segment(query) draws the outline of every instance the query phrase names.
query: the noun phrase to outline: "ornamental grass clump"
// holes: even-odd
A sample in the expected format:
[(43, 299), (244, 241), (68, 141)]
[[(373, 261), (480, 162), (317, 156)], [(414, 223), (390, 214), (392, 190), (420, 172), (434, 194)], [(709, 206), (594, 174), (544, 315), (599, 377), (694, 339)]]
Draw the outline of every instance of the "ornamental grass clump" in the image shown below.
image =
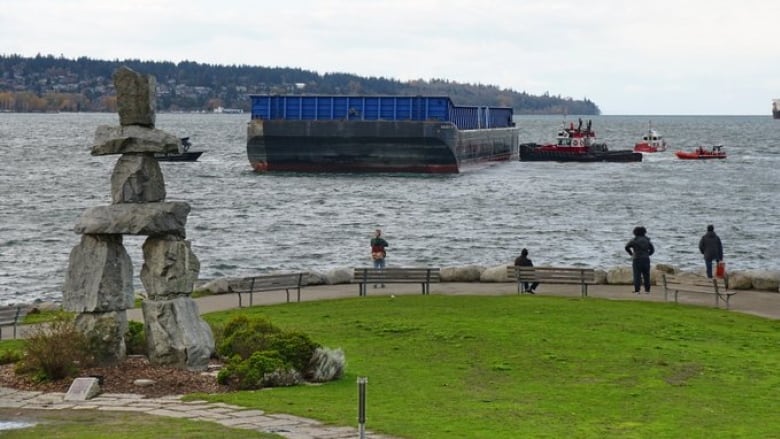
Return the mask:
[(80, 366), (84, 367), (93, 363), (94, 359), (89, 352), (90, 341), (76, 326), (74, 317), (70, 315), (59, 315), (48, 323), (36, 326), (31, 332), (26, 341), (23, 358), (18, 362), (15, 370), (17, 374), (31, 375), (35, 381), (52, 381), (62, 379), (76, 374)]
[[(325, 375), (313, 371), (315, 353), (322, 347), (305, 334), (297, 332), (286, 332), (262, 317), (250, 319), (245, 316), (238, 316), (228, 322), (219, 332), (217, 350), (218, 354), (227, 360), (225, 366), (218, 375), (218, 382), (241, 389), (254, 389), (266, 387), (289, 386), (300, 384), (307, 377), (316, 375), (320, 382)], [(331, 380), (342, 375), (331, 374)]]

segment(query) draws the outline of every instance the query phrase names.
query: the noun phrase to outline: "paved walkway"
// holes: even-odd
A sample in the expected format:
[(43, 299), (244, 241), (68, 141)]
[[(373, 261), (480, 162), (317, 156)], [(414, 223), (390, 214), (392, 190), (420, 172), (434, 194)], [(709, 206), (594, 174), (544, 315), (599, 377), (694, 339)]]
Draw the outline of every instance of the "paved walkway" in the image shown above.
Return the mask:
[[(342, 439), (359, 437), (357, 427), (340, 427), (324, 425), (318, 421), (285, 414), (267, 414), (262, 411), (219, 403), (208, 403), (204, 401), (182, 402), (180, 396), (152, 399), (146, 399), (139, 395), (129, 394), (102, 394), (90, 400), (81, 402), (65, 401), (63, 393), (47, 393), (20, 391), (0, 387), (0, 407), (27, 409), (89, 409), (138, 412), (164, 416), (216, 422), (229, 427), (275, 433), (290, 439)], [(741, 291), (731, 299), (731, 311), (773, 319), (780, 319), (780, 294), (775, 292)], [(431, 294), (468, 295), (501, 295), (516, 294), (515, 283), (442, 283), (431, 285)], [(589, 297), (616, 300), (636, 300), (661, 302), (665, 300), (662, 288), (656, 287), (651, 294), (633, 295), (629, 285), (594, 285), (589, 288)], [(358, 296), (357, 284), (311, 286), (301, 290), (301, 301), (308, 301)], [(205, 313), (236, 308), (239, 300), (235, 294), (202, 297), (197, 299), (200, 313)], [(405, 295), (420, 294), (420, 285), (389, 285), (385, 288), (368, 289), (368, 295)], [(539, 286), (537, 294), (574, 297), (580, 297), (579, 285), (544, 285)], [(286, 302), (286, 293), (282, 291), (255, 294), (254, 305), (263, 305)], [(680, 295), (679, 303), (714, 307), (714, 297), (707, 295)], [(129, 319), (137, 321), (144, 320), (139, 309), (128, 310)], [(367, 432), (365, 437), (373, 439), (388, 439), (392, 438)], [(293, 292), (291, 301), (297, 300)]]
[[(86, 401), (64, 401), (65, 393), (49, 393), (22, 391), (0, 387), (0, 408), (52, 410), (82, 409), (133, 412), (184, 419), (213, 422), (229, 427), (277, 434), (283, 437), (293, 439), (353, 439), (359, 436), (357, 428), (341, 427), (324, 425), (318, 421), (285, 414), (267, 414), (260, 410), (252, 409), (221, 403), (208, 403), (204, 401), (182, 401), (180, 396), (176, 396), (153, 399), (145, 399), (141, 395), (129, 394), (103, 394)], [(393, 439), (390, 437), (367, 432), (365, 438), (376, 439)]]

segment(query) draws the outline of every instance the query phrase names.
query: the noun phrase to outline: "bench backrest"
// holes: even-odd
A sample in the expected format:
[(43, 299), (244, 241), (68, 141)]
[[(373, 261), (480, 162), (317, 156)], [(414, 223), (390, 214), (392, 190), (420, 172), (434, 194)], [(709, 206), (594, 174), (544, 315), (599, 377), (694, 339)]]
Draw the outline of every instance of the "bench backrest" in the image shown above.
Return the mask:
[(383, 269), (367, 268), (354, 268), (354, 282), (359, 283), (385, 282), (390, 283), (436, 283), (440, 282), (440, 268), (387, 268)]
[(256, 292), (296, 288), (301, 287), (304, 273), (288, 273), (286, 274), (279, 274), (265, 275), (241, 278), (230, 287), (231, 292), (241, 293), (242, 292)]
[(550, 283), (596, 283), (596, 278), (595, 269), (591, 268), (561, 267), (540, 267), (518, 266), (507, 266), (507, 273), (508, 277), (519, 282), (529, 282), (536, 281)]
[(17, 306), (5, 306), (0, 308), (0, 326), (7, 326), (17, 324), (26, 314), (25, 308)]
[(683, 290), (688, 289), (694, 289), (698, 290), (705, 289), (710, 289), (715, 292), (727, 290), (727, 280), (720, 278), (709, 278), (698, 276), (681, 276), (663, 273), (662, 277), (664, 283), (664, 287), (668, 289), (679, 289)]

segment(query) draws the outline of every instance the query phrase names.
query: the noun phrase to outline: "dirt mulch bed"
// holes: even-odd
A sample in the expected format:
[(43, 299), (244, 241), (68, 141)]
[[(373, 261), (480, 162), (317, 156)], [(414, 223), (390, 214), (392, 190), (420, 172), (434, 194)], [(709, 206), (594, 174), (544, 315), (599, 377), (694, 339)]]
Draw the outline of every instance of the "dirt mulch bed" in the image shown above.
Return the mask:
[[(195, 393), (221, 393), (233, 390), (228, 386), (218, 384), (216, 380), (216, 372), (200, 372), (174, 368), (151, 365), (145, 356), (129, 356), (126, 360), (116, 365), (108, 367), (93, 367), (80, 370), (76, 377), (86, 377), (95, 376), (102, 377), (101, 393), (128, 393), (144, 395), (148, 398)], [(51, 382), (36, 383), (27, 376), (23, 375), (17, 375), (14, 371), (15, 364), (0, 365), (0, 387), (5, 387), (29, 391), (56, 392), (67, 392), (73, 380), (72, 378)], [(139, 379), (146, 379), (155, 381), (154, 385), (140, 386), (133, 383)], [(210, 365), (210, 370), (217, 370), (222, 364), (215, 363)]]

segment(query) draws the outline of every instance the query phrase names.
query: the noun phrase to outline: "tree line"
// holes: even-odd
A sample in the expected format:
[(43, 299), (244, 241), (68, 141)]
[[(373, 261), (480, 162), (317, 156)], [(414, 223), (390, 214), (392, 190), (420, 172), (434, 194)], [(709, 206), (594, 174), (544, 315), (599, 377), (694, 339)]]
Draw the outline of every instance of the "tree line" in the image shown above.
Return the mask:
[(185, 61), (177, 63), (133, 59), (99, 60), (83, 57), (72, 59), (39, 54), (34, 57), (23, 57), (19, 55), (0, 55), (0, 111), (31, 112), (58, 111), (87, 111), (110, 112), (116, 111), (116, 99), (111, 76), (120, 65), (157, 78), (158, 111), (211, 111), (217, 107), (249, 109), (248, 95), (269, 93), (408, 95), (447, 95), (458, 105), (483, 105), (512, 107), (517, 114), (571, 114), (594, 115), (601, 114), (598, 106), (587, 98), (579, 100), (547, 94), (539, 96), (491, 85), (460, 83), (444, 79), (405, 81), (382, 77), (363, 77), (348, 73), (319, 73), (298, 68), (239, 65), (217, 65)]

